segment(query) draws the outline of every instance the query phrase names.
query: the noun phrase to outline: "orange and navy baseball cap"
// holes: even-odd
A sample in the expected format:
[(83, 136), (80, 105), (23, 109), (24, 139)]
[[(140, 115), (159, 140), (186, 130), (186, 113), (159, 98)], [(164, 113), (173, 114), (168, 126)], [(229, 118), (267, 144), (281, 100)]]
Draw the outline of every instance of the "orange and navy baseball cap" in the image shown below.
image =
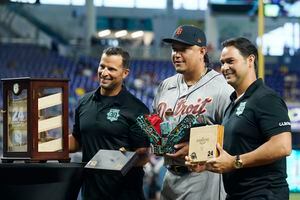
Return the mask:
[(168, 43), (178, 42), (189, 45), (194, 46), (192, 45), (197, 45), (201, 47), (204, 46), (206, 46), (206, 38), (205, 34), (202, 30), (195, 26), (191, 25), (181, 25), (176, 29), (171, 38), (165, 38), (161, 41)]

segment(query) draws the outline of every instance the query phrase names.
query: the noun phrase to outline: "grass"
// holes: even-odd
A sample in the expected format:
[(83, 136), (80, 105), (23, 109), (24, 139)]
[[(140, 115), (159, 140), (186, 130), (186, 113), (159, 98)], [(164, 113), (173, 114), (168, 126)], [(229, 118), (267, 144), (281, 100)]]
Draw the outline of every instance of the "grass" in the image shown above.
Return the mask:
[(290, 193), (290, 200), (300, 200), (300, 193)]

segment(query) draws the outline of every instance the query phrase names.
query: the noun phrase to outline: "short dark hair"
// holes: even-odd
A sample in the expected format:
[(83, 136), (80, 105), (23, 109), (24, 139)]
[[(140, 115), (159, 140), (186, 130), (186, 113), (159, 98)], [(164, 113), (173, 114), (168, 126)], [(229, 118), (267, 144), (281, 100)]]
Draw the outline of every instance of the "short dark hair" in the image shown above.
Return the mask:
[(206, 52), (204, 56), (204, 61), (206, 65), (206, 67), (211, 67), (211, 66), (208, 54)]
[(129, 69), (130, 67), (130, 57), (129, 53), (120, 47), (109, 47), (103, 50), (103, 54), (105, 54), (109, 56), (114, 55), (120, 55), (122, 58), (122, 63), (123, 67)]
[(252, 43), (247, 39), (243, 37), (235, 37), (237, 38), (233, 38), (223, 41), (222, 44), (223, 47), (233, 46), (240, 51), (240, 54), (245, 58), (251, 55), (254, 55), (255, 57), (254, 63), (256, 74), (257, 72), (257, 67), (258, 55), (258, 51), (255, 45)]

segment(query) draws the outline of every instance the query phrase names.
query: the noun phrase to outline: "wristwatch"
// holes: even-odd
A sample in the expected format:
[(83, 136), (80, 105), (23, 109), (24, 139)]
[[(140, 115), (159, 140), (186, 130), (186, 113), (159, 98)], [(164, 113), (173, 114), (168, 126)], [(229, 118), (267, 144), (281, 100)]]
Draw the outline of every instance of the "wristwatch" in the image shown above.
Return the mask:
[(240, 160), (240, 155), (236, 155), (236, 160), (235, 158), (234, 165), (235, 169), (239, 169), (243, 167), (243, 163), (241, 159)]

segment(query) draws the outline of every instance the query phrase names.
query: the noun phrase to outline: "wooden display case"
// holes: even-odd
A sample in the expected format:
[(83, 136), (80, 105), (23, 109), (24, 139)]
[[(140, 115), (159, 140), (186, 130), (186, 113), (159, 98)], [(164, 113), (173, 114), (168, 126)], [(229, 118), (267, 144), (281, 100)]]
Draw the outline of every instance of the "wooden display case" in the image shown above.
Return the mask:
[(68, 139), (68, 79), (42, 79), (25, 77), (21, 78), (1, 79), (3, 86), (3, 153), (2, 162), (12, 162), (15, 160), (24, 160), (28, 162), (45, 162), (48, 160), (57, 160), (61, 162), (67, 162), (71, 159), (69, 158)]

